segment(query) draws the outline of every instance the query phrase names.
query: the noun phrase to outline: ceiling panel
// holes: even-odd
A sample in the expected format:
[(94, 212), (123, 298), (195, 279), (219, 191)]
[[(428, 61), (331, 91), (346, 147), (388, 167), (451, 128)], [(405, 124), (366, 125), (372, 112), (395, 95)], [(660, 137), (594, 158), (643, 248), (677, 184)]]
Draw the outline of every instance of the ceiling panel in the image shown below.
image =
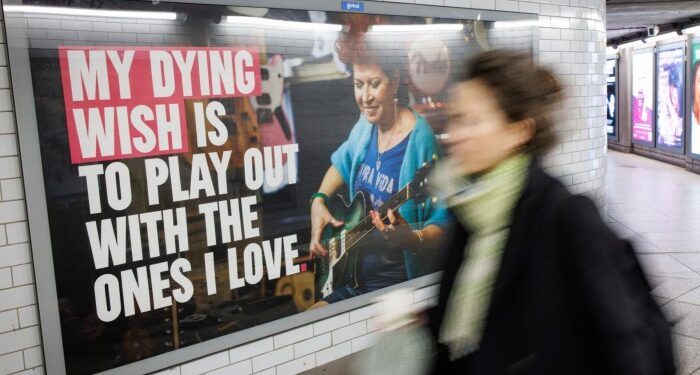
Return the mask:
[(672, 23), (685, 22), (697, 17), (700, 22), (700, 1), (644, 0), (606, 0), (607, 10), (607, 39), (609, 40), (640, 32), (645, 32), (647, 26), (660, 25), (667, 25)]

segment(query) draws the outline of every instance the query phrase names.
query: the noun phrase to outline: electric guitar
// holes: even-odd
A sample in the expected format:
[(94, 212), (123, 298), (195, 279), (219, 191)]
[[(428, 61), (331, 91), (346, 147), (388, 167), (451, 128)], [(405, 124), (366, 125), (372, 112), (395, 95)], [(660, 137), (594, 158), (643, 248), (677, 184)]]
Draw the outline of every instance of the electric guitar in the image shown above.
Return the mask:
[(259, 125), (268, 124), (273, 124), (274, 120), (278, 123), (287, 141), (292, 140), (292, 130), (282, 107), (284, 96), (284, 68), (282, 55), (274, 55), (268, 59), (268, 62), (261, 67), (261, 95), (254, 98), (252, 103), (257, 112)]
[[(330, 294), (336, 287), (349, 283), (349, 276), (347, 270), (351, 262), (352, 250), (357, 248), (361, 241), (375, 228), (371, 218), (367, 213), (368, 204), (363, 193), (359, 191), (348, 205), (344, 200), (339, 212), (333, 212), (334, 217), (344, 221), (344, 226), (337, 228), (327, 224), (322, 235), (322, 243), (328, 251), (328, 256), (317, 258), (316, 271), (316, 291), (324, 298)], [(388, 201), (377, 210), (382, 218), (386, 218), (388, 209), (395, 211), (410, 199), (424, 198), (428, 196), (427, 180), (432, 164), (425, 164), (421, 169), (417, 170), (412, 181), (399, 191), (390, 197)]]

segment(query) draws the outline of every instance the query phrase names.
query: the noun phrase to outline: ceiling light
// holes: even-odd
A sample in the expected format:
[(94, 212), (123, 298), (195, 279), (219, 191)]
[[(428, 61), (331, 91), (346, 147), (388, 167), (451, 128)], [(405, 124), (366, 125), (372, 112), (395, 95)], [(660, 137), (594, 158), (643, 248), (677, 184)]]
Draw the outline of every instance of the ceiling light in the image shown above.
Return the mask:
[(271, 27), (283, 29), (291, 29), (307, 31), (312, 31), (316, 30), (323, 31), (338, 31), (342, 30), (342, 25), (338, 24), (316, 23), (280, 20), (258, 17), (234, 16), (227, 16), (226, 23), (241, 25), (260, 26)]
[(676, 38), (679, 36), (675, 32), (671, 32), (662, 34), (647, 38), (646, 41), (648, 43), (657, 42), (671, 39)]
[(645, 42), (641, 40), (636, 40), (634, 41), (622, 44), (618, 46), (619, 49), (632, 48), (642, 46), (646, 45), (645, 44)]
[(460, 31), (464, 29), (464, 25), (460, 23), (450, 23), (446, 24), (424, 24), (402, 25), (375, 25), (371, 26), (371, 31), (382, 32), (400, 32), (423, 31), (437, 31), (441, 30), (448, 31)]
[(693, 26), (686, 28), (683, 29), (682, 32), (687, 35), (696, 33), (700, 33), (700, 25), (695, 25), (697, 26)]
[(96, 9), (87, 8), (36, 6), (22, 5), (4, 5), (3, 8), (5, 13), (28, 13), (51, 14), (73, 16), (84, 16), (107, 17), (121, 18), (144, 19), (153, 19), (174, 20), (177, 18), (177, 14), (173, 12), (132, 11), (120, 10)]
[(493, 25), (495, 29), (517, 28), (538, 26), (539, 24), (538, 20), (520, 20), (516, 21), (495, 21)]

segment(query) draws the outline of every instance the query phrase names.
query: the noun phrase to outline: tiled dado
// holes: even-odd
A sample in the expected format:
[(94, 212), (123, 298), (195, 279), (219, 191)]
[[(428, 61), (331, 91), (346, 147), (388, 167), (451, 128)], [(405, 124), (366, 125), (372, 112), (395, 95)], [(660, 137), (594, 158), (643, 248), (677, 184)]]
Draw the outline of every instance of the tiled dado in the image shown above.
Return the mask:
[[(267, 338), (243, 345), (173, 368), (158, 373), (155, 375), (186, 375), (205, 374), (209, 375), (228, 374), (295, 374), (327, 363), (362, 350), (372, 345), (377, 339), (381, 326), (380, 315), (384, 308), (380, 302), (359, 309), (333, 316), (306, 326), (289, 330)], [(438, 290), (434, 285), (413, 291), (405, 301), (407, 309), (421, 310), (436, 302)]]

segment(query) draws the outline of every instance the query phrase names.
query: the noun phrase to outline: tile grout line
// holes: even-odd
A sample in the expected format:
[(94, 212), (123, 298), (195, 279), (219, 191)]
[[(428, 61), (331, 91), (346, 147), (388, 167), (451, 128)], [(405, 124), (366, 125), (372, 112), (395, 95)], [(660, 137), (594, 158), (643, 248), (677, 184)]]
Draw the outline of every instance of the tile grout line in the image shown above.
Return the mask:
[(669, 256), (677, 261), (699, 276), (700, 278), (700, 272), (697, 271), (685, 263), (681, 260), (677, 258), (671, 254), (669, 254)]
[(676, 332), (672, 332), (673, 335), (683, 336), (682, 337), (694, 340), (700, 342), (700, 338), (696, 338), (688, 335)]
[[(695, 306), (700, 307), (700, 304), (696, 303), (689, 302), (678, 300), (678, 298), (680, 298), (685, 295), (691, 292), (700, 288), (700, 285), (691, 290), (671, 300), (677, 302), (691, 305)], [(700, 338), (698, 338), (699, 339), (700, 341)]]

